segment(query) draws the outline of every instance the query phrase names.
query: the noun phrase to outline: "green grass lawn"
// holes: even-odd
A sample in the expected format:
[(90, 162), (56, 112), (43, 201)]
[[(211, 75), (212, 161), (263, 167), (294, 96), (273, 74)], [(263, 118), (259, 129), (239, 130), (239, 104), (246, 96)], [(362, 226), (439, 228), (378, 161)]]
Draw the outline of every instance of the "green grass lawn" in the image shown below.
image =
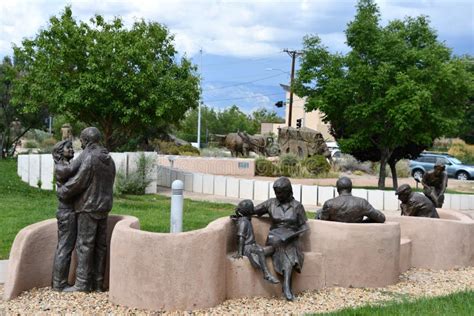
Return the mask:
[(336, 312), (319, 314), (314, 315), (347, 316), (419, 316), (439, 316), (443, 315), (464, 316), (469, 316), (474, 315), (474, 291), (465, 291), (441, 297), (431, 298), (424, 298), (409, 302), (404, 302), (400, 303), (394, 302), (390, 302), (382, 306), (366, 306), (354, 309), (350, 308), (344, 309)]
[[(16, 160), (0, 160), (0, 259), (7, 259), (14, 239), (19, 230), (36, 222), (55, 217), (57, 202), (55, 192), (36, 189), (21, 181), (16, 172), (17, 168)], [(114, 205), (111, 213), (131, 215), (139, 218), (142, 230), (157, 232), (169, 232), (170, 220), (170, 198), (157, 195), (145, 195), (143, 196), (123, 196), (114, 198)], [(183, 229), (187, 231), (205, 227), (212, 220), (232, 214), (234, 206), (230, 204), (224, 204), (184, 200)]]

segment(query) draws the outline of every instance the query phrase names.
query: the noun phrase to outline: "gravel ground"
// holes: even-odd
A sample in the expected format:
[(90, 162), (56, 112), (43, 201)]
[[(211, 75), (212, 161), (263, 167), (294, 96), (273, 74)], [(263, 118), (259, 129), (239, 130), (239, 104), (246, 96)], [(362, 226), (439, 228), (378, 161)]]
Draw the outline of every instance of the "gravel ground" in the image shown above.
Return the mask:
[[(90, 294), (76, 293), (68, 294), (55, 292), (47, 288), (34, 289), (24, 293), (14, 300), (6, 302), (0, 300), (0, 315), (44, 315), (59, 314), (90, 315), (94, 314), (109, 315), (177, 315), (230, 314), (234, 315), (245, 314), (259, 315), (274, 314), (297, 314), (333, 311), (339, 309), (370, 304), (379, 304), (388, 300), (398, 300), (404, 298), (415, 298), (425, 296), (441, 296), (468, 289), (474, 290), (474, 267), (443, 271), (437, 271), (421, 269), (412, 269), (400, 276), (400, 283), (384, 288), (369, 289), (351, 288), (332, 288), (315, 291), (307, 291), (297, 295), (295, 302), (287, 302), (281, 298), (251, 298), (228, 300), (213, 308), (191, 312), (162, 313), (128, 308), (115, 305), (109, 302), (107, 293), (96, 293)], [(3, 295), (3, 285), (0, 285), (0, 295)]]

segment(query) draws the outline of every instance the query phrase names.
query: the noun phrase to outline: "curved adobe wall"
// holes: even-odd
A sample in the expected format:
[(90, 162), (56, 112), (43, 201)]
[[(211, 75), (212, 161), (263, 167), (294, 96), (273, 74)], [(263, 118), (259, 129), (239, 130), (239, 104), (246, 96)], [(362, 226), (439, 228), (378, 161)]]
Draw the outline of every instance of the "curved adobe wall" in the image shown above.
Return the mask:
[(303, 244), (305, 251), (309, 250), (323, 255), (326, 286), (359, 287), (378, 287), (398, 283), (400, 260), (400, 227), (398, 223), (387, 222), (383, 224), (357, 224), (315, 220), (309, 220), (311, 231), (305, 235)]
[(474, 221), (469, 217), (456, 211), (438, 210), (441, 219), (437, 219), (418, 217), (394, 216), (387, 216), (387, 221), (399, 222), (401, 227), (401, 234), (402, 238), (410, 239), (412, 243), (411, 258), (411, 267), (435, 269), (449, 269), (474, 265)]
[(214, 306), (226, 299), (225, 263), (227, 246), (226, 241), (227, 231), (230, 227), (228, 218), (222, 218), (211, 223), (204, 229), (175, 234), (146, 232), (135, 229), (137, 223), (131, 219), (118, 223), (114, 232), (111, 243), (111, 262), (118, 262), (110, 267), (110, 284), (109, 297), (112, 302), (128, 306), (156, 310), (186, 310), (204, 308)]
[[(4, 290), (4, 299), (7, 300), (13, 299), (23, 291), (38, 287), (51, 286), (52, 271), (54, 255), (57, 243), (57, 224), (56, 219), (49, 219), (28, 226), (22, 229), (16, 236), (10, 252), (8, 272)], [(110, 238), (115, 225), (119, 221), (125, 218), (130, 218), (127, 216), (118, 216), (110, 215), (108, 222), (108, 244), (110, 244)], [(106, 274), (105, 283), (109, 279)], [(74, 259), (71, 265), (74, 266)], [(106, 264), (109, 265), (109, 259)], [(72, 276), (71, 272), (70, 281)]]
[[(137, 220), (124, 220), (117, 224), (111, 242), (111, 250), (110, 289), (109, 295), (112, 302), (126, 306), (156, 310), (190, 310), (214, 306), (229, 298), (260, 295), (268, 296), (281, 294), (281, 286), (264, 283), (260, 272), (251, 267), (247, 259), (237, 260), (230, 257), (236, 248), (235, 229), (229, 218), (221, 218), (211, 223), (204, 229), (176, 234), (154, 233), (137, 230)], [(396, 283), (398, 279), (399, 265), (400, 233), (399, 223), (373, 224), (350, 224), (308, 220), (312, 230), (302, 238), (302, 246), (305, 253), (305, 263), (302, 274), (294, 274), (294, 291), (298, 292), (309, 289), (318, 289), (327, 286), (356, 286), (373, 287)], [(257, 243), (264, 244), (269, 227), (268, 219), (253, 218), (253, 222)], [(271, 268), (271, 259), (267, 261)]]

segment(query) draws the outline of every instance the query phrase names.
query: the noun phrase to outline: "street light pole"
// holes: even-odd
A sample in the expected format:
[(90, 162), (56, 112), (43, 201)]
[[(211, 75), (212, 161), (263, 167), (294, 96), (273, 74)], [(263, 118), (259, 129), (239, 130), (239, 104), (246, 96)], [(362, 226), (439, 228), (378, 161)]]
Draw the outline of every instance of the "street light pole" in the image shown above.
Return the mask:
[(202, 82), (203, 78), (202, 61), (202, 47), (200, 50), (200, 63), (201, 81), (201, 100), (199, 101), (198, 110), (198, 118), (197, 137), (197, 144), (199, 150), (201, 147), (201, 141), (200, 143), (201, 137), (201, 106), (203, 102), (202, 101)]

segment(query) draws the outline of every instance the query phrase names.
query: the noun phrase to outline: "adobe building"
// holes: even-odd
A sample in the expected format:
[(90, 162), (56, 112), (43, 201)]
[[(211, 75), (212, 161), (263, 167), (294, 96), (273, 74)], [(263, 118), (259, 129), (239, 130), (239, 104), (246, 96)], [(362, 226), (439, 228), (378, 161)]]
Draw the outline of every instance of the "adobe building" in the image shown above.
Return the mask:
[[(292, 118), (291, 123), (291, 127), (297, 127), (297, 120), (301, 119), (301, 127), (305, 127), (313, 129), (321, 133), (326, 141), (334, 141), (334, 137), (329, 132), (329, 124), (324, 123), (322, 119), (324, 114), (318, 110), (316, 110), (309, 112), (305, 112), (304, 107), (306, 99), (293, 94)], [(285, 109), (285, 123), (261, 123), (261, 134), (273, 133), (278, 136), (278, 128), (285, 126), (288, 126), (289, 118), (289, 86), (284, 84), (280, 84), (286, 93), (286, 102), (284, 103)]]

